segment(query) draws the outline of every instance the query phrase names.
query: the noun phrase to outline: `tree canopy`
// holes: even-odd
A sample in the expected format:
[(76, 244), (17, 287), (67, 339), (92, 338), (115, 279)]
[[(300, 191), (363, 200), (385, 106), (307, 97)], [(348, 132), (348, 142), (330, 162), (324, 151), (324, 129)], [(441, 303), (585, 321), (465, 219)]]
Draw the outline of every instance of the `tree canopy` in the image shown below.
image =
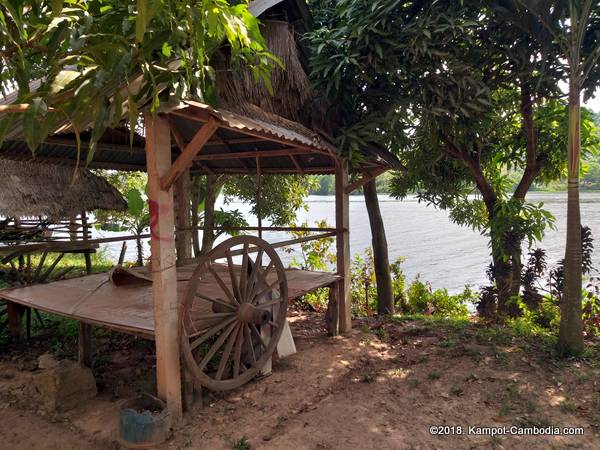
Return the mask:
[[(486, 233), (490, 238), (496, 286), (504, 304), (520, 290), (521, 242), (540, 239), (551, 218), (541, 205), (528, 203), (525, 198), (533, 183), (543, 184), (566, 175), (567, 111), (565, 99), (558, 82), (567, 75), (560, 49), (552, 40), (541, 42), (524, 32), (521, 24), (507, 20), (501, 2), (380, 0), (375, 2), (342, 0), (313, 2), (319, 26), (308, 38), (313, 51), (312, 75), (332, 118), (339, 126), (342, 144), (352, 149), (367, 145), (383, 145), (395, 151), (408, 170), (395, 176), (390, 189), (398, 198), (416, 190), (421, 199), (449, 211), (453, 220)], [(600, 142), (593, 122), (584, 114), (582, 140), (585, 151), (595, 150)]]
[(234, 64), (246, 64), (258, 80), (269, 83), (269, 72), (273, 58), (265, 47), (256, 18), (248, 12), (248, 1), (198, 0), (185, 2), (157, 0), (43, 0), (1, 0), (0, 8), (0, 88), (4, 94), (17, 90), (16, 103), (30, 105), (24, 115), (14, 114), (5, 115), (0, 123), (0, 140), (15, 122), (22, 119), (24, 136), (33, 152), (59, 121), (71, 123), (75, 133), (92, 125), (91, 147), (88, 158), (93, 157), (95, 144), (108, 126), (115, 126), (127, 115), (131, 123), (136, 124), (139, 105), (149, 105), (151, 111), (157, 111), (161, 102), (188, 97), (211, 103), (215, 101), (215, 71), (211, 64), (211, 57), (218, 51), (223, 50)]

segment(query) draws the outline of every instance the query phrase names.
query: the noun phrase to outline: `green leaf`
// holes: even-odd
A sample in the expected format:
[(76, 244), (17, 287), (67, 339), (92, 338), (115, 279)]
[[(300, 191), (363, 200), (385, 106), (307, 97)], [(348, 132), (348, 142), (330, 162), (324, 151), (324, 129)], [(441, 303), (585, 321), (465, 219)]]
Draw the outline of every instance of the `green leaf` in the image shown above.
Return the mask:
[(162, 46), (162, 53), (167, 57), (171, 57), (172, 51), (172, 49), (168, 42), (164, 42)]
[(128, 209), (129, 213), (135, 216), (141, 215), (144, 209), (146, 202), (145, 202), (141, 192), (137, 189), (131, 189), (127, 194)]
[(107, 102), (103, 102), (101, 106), (95, 121), (92, 131), (90, 139), (90, 143), (86, 160), (86, 164), (89, 165), (93, 159), (93, 158), (98, 142), (104, 133), (106, 129), (108, 123), (110, 112), (110, 106)]
[(47, 136), (48, 131), (47, 126), (48, 112), (48, 108), (45, 102), (40, 98), (36, 97), (31, 102), (27, 110), (24, 114), (23, 121), (23, 133), (28, 146), (34, 155), (37, 149)]

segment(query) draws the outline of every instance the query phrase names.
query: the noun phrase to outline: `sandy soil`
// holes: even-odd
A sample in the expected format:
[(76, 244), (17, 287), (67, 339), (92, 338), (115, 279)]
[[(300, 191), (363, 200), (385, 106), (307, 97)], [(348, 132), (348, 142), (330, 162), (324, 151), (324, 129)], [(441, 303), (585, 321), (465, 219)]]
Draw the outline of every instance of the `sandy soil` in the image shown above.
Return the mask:
[[(463, 330), (414, 322), (399, 324), (374, 320), (358, 322), (350, 335), (332, 339), (326, 337), (319, 316), (298, 315), (291, 320), (298, 350), (297, 354), (277, 362), (272, 375), (225, 394), (205, 394), (204, 404), (195, 406), (163, 449), (463, 449), (538, 449), (559, 448), (600, 449), (600, 387), (597, 382), (600, 368), (596, 363), (579, 361), (557, 362), (535, 347), (524, 347), (514, 342), (488, 342), (479, 335), (483, 326), (473, 326)], [(97, 399), (63, 415), (45, 416), (20, 395), (27, 380), (36, 375), (26, 358), (3, 357), (0, 363), (0, 448), (21, 449), (93, 449), (114, 448), (115, 419), (120, 403), (134, 392), (148, 386), (147, 374), (152, 372), (147, 349), (131, 349), (138, 358), (127, 373), (123, 361), (128, 359), (126, 349), (120, 348), (105, 362), (100, 380), (103, 389)], [(467, 435), (469, 425), (491, 427), (576, 426), (584, 428), (584, 436), (485, 436)], [(463, 435), (430, 435), (430, 426), (462, 426)]]

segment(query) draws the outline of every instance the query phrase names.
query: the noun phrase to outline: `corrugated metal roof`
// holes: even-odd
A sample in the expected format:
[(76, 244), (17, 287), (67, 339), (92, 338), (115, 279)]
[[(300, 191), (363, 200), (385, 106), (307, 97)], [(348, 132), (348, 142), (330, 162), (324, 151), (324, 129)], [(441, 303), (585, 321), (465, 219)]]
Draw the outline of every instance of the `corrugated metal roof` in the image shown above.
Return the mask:
[(257, 116), (261, 115), (272, 120), (268, 122), (258, 117), (252, 118), (223, 109), (216, 109), (208, 105), (193, 101), (184, 101), (178, 109), (184, 109), (188, 106), (209, 114), (219, 120), (228, 128), (238, 130), (243, 133), (253, 132), (266, 135), (265, 137), (271, 136), (277, 139), (286, 141), (293, 146), (294, 144), (337, 154), (336, 148), (324, 140), (321, 136), (298, 123), (265, 112), (256, 107)]

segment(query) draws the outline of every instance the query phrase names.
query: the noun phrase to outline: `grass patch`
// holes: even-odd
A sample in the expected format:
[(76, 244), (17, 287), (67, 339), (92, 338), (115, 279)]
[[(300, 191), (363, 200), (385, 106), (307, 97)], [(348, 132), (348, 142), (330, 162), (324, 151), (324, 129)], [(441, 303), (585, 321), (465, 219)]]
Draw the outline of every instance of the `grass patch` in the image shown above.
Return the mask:
[(441, 374), (438, 372), (429, 372), (427, 376), (428, 379), (432, 381), (438, 380), (441, 378)]
[(246, 437), (245, 436), (238, 439), (235, 439), (230, 437), (225, 440), (227, 445), (233, 450), (249, 450), (251, 447), (250, 443)]

